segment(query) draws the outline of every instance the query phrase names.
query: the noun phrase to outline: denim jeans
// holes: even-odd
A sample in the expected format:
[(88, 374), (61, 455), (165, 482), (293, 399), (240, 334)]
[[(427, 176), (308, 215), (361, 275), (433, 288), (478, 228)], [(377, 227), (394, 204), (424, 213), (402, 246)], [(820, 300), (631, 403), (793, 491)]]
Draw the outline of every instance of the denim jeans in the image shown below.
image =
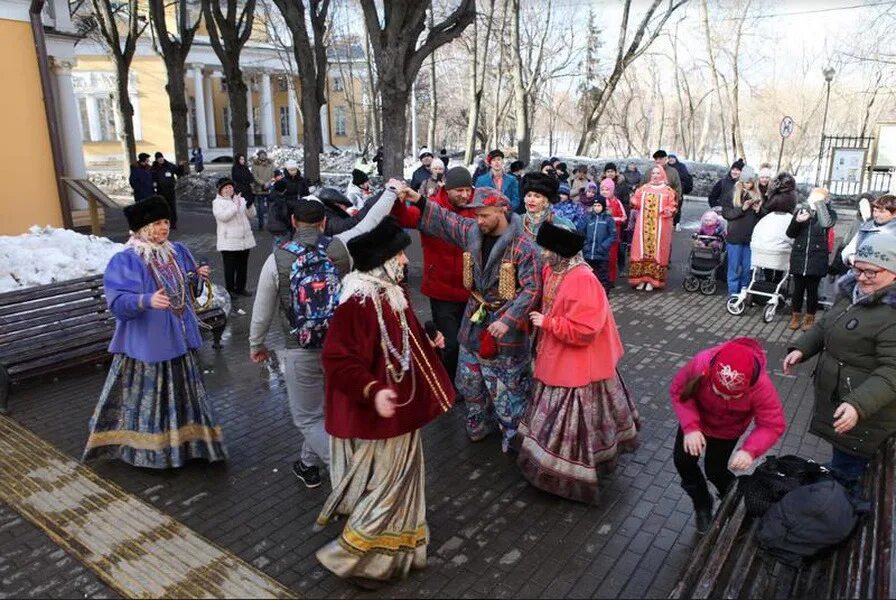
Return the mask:
[(859, 484), (869, 461), (869, 459), (844, 452), (836, 448), (833, 448), (831, 461), (829, 464), (829, 468), (838, 475), (841, 480), (848, 483), (853, 487)]
[(727, 250), (728, 254), (727, 258), (728, 264), (727, 283), (729, 295), (736, 295), (740, 292), (742, 288), (746, 288), (749, 284), (751, 276), (751, 252), (749, 244), (727, 244)]
[(267, 194), (257, 194), (255, 197), (255, 204), (257, 213), (258, 227), (259, 232), (265, 230), (265, 221), (267, 209)]

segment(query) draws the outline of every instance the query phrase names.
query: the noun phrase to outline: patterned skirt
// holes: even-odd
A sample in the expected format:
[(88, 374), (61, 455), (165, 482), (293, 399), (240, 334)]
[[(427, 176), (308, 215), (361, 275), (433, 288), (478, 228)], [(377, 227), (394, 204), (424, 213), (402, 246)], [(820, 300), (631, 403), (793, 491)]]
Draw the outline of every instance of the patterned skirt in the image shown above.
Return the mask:
[(192, 352), (176, 359), (155, 363), (145, 363), (121, 354), (115, 356), (89, 426), (90, 432), (83, 456), (84, 461), (101, 458), (118, 459), (135, 466), (159, 469), (182, 467), (189, 459), (200, 458), (212, 462), (226, 459), (221, 428), (216, 424), (198, 364)]
[(317, 551), (317, 559), (330, 571), (343, 578), (358, 578), (382, 581), (405, 577), (412, 568), (421, 569), (426, 566), (426, 545), (428, 541), (424, 492), (424, 461), (420, 431), (382, 440), (331, 438), (331, 478), (333, 489), (317, 520), (317, 530), (326, 525), (337, 515), (347, 515), (348, 519), (339, 538)]
[(527, 480), (534, 486), (551, 493), (573, 500), (595, 504), (598, 499), (598, 472), (613, 469), (618, 453), (633, 451), (637, 446), (637, 434), (640, 427), (639, 415), (618, 372), (613, 378), (596, 382), (578, 388), (550, 387), (535, 379), (533, 396), (518, 429), (523, 438), (518, 458), (518, 464)]

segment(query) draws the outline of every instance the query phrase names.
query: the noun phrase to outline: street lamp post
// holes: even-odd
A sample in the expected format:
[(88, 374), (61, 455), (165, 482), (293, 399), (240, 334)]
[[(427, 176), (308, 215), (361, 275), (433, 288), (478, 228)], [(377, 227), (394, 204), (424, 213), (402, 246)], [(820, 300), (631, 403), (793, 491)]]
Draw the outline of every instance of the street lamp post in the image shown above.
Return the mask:
[(824, 142), (830, 95), (831, 83), (835, 74), (835, 69), (831, 67), (827, 67), (822, 70), (826, 83), (826, 95), (825, 106), (821, 131), (821, 135), (818, 159), (818, 165), (815, 183), (817, 187), (820, 184), (824, 147)]

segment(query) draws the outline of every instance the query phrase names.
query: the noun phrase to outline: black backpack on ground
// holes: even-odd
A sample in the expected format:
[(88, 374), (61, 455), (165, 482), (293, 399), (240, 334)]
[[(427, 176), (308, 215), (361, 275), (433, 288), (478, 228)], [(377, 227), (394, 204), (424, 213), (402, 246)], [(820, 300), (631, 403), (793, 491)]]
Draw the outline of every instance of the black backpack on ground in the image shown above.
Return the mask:
[(834, 479), (825, 479), (815, 483), (800, 486), (789, 492), (778, 502), (771, 506), (759, 522), (756, 536), (761, 548), (769, 555), (790, 566), (799, 567), (804, 560), (844, 541), (850, 536), (858, 520), (857, 512), (844, 487)]
[(740, 478), (740, 488), (743, 494), (747, 514), (753, 518), (763, 516), (771, 506), (781, 500), (787, 494), (796, 488), (832, 478), (829, 471), (816, 462), (791, 455), (780, 456), (768, 456), (755, 470), (753, 474)]

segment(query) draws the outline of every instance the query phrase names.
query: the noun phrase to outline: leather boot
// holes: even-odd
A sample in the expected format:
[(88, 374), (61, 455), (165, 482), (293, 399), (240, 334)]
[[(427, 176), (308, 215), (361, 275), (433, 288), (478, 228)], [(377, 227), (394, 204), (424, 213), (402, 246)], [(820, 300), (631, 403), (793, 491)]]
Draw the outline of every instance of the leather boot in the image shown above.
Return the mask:
[(806, 314), (802, 322), (802, 331), (807, 331), (813, 327), (815, 320), (815, 314)]
[(712, 522), (712, 511), (713, 503), (711, 498), (709, 503), (694, 503), (695, 515), (695, 526), (698, 534), (703, 535), (707, 532)]
[(802, 318), (802, 314), (798, 312), (793, 312), (790, 320), (788, 324), (788, 328), (793, 331), (799, 330)]

